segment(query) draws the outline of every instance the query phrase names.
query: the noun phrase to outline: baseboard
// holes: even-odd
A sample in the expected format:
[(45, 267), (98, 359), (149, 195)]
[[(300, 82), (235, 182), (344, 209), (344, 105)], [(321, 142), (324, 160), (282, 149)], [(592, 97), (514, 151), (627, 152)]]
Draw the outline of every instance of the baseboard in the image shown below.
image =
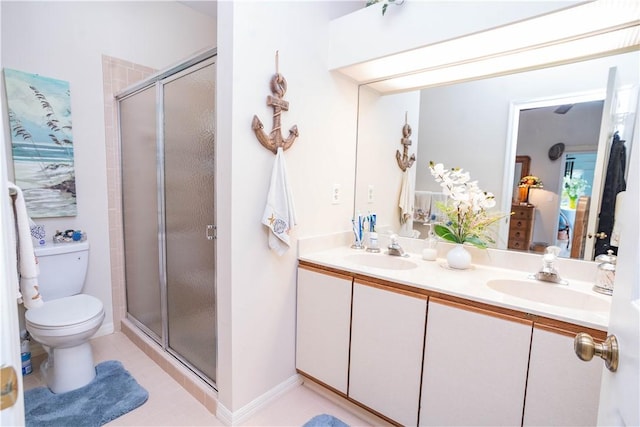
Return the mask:
[(300, 375), (295, 374), (241, 408), (234, 412), (230, 411), (219, 401), (216, 412), (217, 418), (226, 425), (231, 426), (235, 426), (241, 424), (263, 408), (267, 406), (283, 394), (292, 389), (302, 384), (302, 379)]

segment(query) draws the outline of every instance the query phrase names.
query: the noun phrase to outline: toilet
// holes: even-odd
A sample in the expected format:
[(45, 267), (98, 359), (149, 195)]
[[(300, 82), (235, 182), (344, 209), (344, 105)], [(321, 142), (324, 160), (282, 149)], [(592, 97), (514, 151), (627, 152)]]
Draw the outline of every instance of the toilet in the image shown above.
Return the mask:
[(63, 243), (37, 247), (33, 250), (38, 258), (39, 274), (39, 291), (44, 301), (43, 306), (27, 310), (25, 316), (26, 328), (34, 339), (43, 345), (49, 357), (42, 363), (41, 372), (48, 387), (55, 393), (62, 393), (77, 389), (90, 383), (96, 375), (89, 338), (99, 329), (105, 317), (104, 307), (99, 299), (81, 293), (87, 273), (89, 244), (85, 242)]

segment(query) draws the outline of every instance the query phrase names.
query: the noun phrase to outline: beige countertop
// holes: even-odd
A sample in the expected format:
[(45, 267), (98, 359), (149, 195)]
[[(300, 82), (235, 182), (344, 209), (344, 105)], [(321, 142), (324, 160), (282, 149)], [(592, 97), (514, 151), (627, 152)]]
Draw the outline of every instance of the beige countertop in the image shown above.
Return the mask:
[[(541, 316), (577, 325), (604, 331), (608, 328), (611, 297), (592, 291), (593, 283), (569, 279), (569, 285), (563, 285), (541, 282), (528, 278), (533, 271), (526, 271), (475, 264), (468, 270), (453, 270), (448, 267), (444, 258), (439, 258), (435, 261), (424, 261), (420, 255), (412, 253), (406, 258), (392, 257), (383, 253), (373, 254), (345, 247), (338, 247), (301, 254), (299, 260), (326, 267), (429, 291), (435, 292), (534, 315)], [(380, 260), (381, 265), (392, 261), (387, 258), (397, 258), (402, 267), (411, 267), (406, 269), (391, 269), (372, 267), (367, 265), (377, 265), (376, 257), (385, 257)], [(497, 291), (486, 284), (492, 280), (514, 280), (518, 283), (509, 284), (507, 292)], [(518, 289), (512, 288), (519, 285), (536, 290), (527, 297), (517, 296)]]

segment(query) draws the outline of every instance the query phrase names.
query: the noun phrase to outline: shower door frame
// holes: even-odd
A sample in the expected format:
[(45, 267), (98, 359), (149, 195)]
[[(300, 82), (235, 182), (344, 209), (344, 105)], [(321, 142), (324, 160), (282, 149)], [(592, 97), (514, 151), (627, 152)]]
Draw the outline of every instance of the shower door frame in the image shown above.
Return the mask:
[[(160, 299), (162, 323), (162, 337), (158, 335), (148, 327), (129, 313), (128, 306), (126, 310), (126, 318), (159, 345), (166, 352), (170, 354), (217, 391), (217, 354), (216, 358), (216, 380), (210, 378), (169, 346), (168, 298), (167, 257), (165, 197), (164, 116), (164, 96), (163, 85), (179, 78), (189, 73), (211, 65), (217, 65), (217, 48), (211, 48), (198, 53), (184, 61), (165, 70), (157, 73), (142, 81), (116, 94), (118, 122), (120, 124), (120, 101), (152, 87), (155, 87), (156, 103), (156, 171), (158, 214), (158, 246)], [(212, 240), (214, 256), (213, 290), (214, 306), (217, 315), (217, 280), (216, 269), (217, 239), (214, 233)], [(118, 149), (122, 154), (122, 138), (120, 125), (118, 128)], [(217, 210), (214, 202), (213, 208), (213, 228), (215, 232), (217, 220)], [(216, 200), (216, 191), (217, 185), (214, 180), (213, 193), (213, 199)], [(213, 326), (217, 338), (217, 318)], [(121, 203), (124, 207), (124, 192), (121, 192)], [(124, 222), (124, 209), (121, 209), (123, 224)], [(123, 159), (120, 155), (120, 165), (121, 171)], [(125, 294), (127, 289), (125, 272)], [(214, 150), (217, 142), (214, 138)], [(218, 347), (216, 337), (216, 354)], [(126, 273), (126, 257), (124, 267)], [(120, 175), (122, 189), (122, 174)], [(216, 157), (214, 153), (214, 163)], [(125, 306), (127, 301), (125, 296)]]

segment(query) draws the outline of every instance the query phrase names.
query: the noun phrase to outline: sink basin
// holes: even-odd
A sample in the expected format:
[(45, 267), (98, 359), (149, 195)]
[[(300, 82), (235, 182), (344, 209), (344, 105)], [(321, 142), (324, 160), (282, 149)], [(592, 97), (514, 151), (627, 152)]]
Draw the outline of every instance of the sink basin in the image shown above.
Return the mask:
[(405, 258), (380, 254), (360, 253), (346, 256), (347, 261), (361, 266), (389, 270), (405, 270), (417, 268), (417, 264)]
[(563, 285), (531, 281), (502, 279), (500, 280), (491, 280), (487, 282), (487, 286), (493, 290), (519, 298), (554, 306), (593, 311), (604, 312), (608, 312), (610, 308), (610, 303), (605, 299), (597, 296), (576, 291)]

